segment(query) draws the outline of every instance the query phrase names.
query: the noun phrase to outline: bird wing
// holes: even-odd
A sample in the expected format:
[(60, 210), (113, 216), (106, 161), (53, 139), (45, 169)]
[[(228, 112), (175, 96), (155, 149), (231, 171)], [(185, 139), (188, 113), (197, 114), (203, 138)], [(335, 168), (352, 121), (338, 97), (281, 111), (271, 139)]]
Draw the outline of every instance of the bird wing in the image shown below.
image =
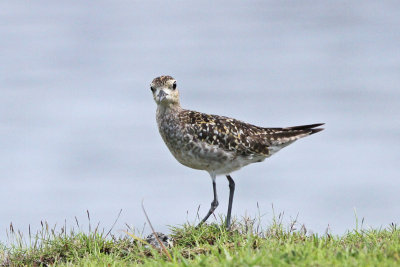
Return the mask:
[(262, 154), (267, 156), (269, 152), (268, 149), (268, 143), (263, 141), (262, 133), (265, 132), (262, 128), (234, 119), (222, 116), (215, 115), (211, 115), (194, 111), (184, 110), (180, 115), (181, 122), (185, 125), (188, 133), (192, 136), (195, 141), (199, 140), (200, 141), (205, 142), (211, 145), (215, 145), (228, 151), (233, 151), (240, 155)]
[(253, 155), (255, 154), (269, 156), (279, 149), (288, 145), (300, 138), (322, 131), (324, 129), (316, 127), (323, 125), (323, 123), (281, 128), (269, 128), (259, 127), (242, 121), (227, 117), (202, 113), (188, 110), (183, 110), (180, 114), (180, 118), (188, 133), (193, 136), (193, 140), (198, 141), (205, 142), (211, 145), (215, 145), (228, 151), (232, 151), (241, 155)]

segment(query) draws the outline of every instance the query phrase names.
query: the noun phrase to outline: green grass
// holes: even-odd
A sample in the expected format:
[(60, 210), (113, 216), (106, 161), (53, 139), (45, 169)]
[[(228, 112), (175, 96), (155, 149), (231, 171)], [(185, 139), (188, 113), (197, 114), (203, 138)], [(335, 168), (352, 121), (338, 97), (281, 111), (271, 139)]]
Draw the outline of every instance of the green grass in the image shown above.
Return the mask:
[(86, 234), (72, 231), (67, 234), (62, 228), (59, 232), (44, 225), (42, 230), (25, 244), (18, 233), (12, 232), (13, 240), (8, 245), (0, 244), (0, 265), (11, 266), (158, 266), (400, 266), (400, 231), (395, 225), (391, 225), (385, 229), (375, 230), (364, 230), (356, 229), (341, 236), (335, 236), (328, 234), (321, 236), (307, 232), (304, 226), (297, 230), (294, 223), (285, 228), (281, 222), (274, 221), (269, 227), (262, 229), (257, 220), (244, 219), (239, 222), (234, 222), (232, 231), (226, 231), (222, 222), (218, 224), (204, 225), (198, 228), (187, 224), (171, 228), (174, 246), (168, 249), (171, 256), (171, 262), (163, 252), (148, 246), (144, 243), (127, 235), (117, 237), (110, 234), (100, 233), (96, 230)]

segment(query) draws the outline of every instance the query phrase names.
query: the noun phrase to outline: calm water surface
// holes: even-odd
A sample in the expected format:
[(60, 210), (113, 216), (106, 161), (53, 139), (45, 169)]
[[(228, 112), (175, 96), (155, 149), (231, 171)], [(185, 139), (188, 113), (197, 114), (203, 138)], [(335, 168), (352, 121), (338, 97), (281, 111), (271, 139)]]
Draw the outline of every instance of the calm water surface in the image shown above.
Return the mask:
[[(272, 221), (272, 203), (276, 213), (285, 212), (286, 222), (295, 217), (309, 229), (322, 234), (328, 226), (332, 232), (339, 234), (355, 226), (354, 208), (367, 226), (378, 227), (400, 222), (400, 48), (400, 4), (395, 1), (377, 1), (317, 3), (313, 1), (278, 2), (272, 1), (252, 2), (234, 1), (216, 3), (107, 1), (83, 2), (82, 1), (1, 1), (0, 6), (0, 159), (0, 240), (6, 240), (6, 230), (11, 222), (23, 232), (40, 227), (40, 220), (46, 220), (52, 224), (73, 226), (77, 217), (85, 230), (87, 225), (86, 210), (90, 211), (92, 224), (100, 221), (102, 227), (109, 228), (122, 208), (122, 214), (115, 228), (116, 234), (126, 223), (141, 228), (145, 221), (140, 205), (142, 198), (156, 230), (167, 231), (168, 226), (195, 220), (198, 206), (201, 216), (207, 212), (212, 198), (212, 187), (208, 173), (189, 169), (177, 163), (161, 140), (155, 122), (155, 106), (148, 86), (153, 78), (163, 73), (176, 77), (181, 93), (181, 103), (186, 108), (233, 117), (263, 126), (285, 126), (321, 122), (326, 122), (326, 131), (297, 142), (260, 164), (251, 165), (232, 175), (237, 184), (233, 212), (237, 217), (258, 215), (257, 202), (265, 225)], [(220, 202), (218, 213), (224, 214), (227, 208), (228, 184), (223, 176), (217, 180)]]

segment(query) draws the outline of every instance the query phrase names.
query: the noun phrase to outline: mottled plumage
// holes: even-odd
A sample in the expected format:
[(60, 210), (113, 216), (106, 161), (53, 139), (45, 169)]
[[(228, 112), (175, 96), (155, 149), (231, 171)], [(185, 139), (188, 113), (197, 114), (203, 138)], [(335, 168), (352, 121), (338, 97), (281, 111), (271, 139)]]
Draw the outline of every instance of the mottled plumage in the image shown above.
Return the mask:
[[(319, 132), (323, 128), (315, 128), (322, 125), (322, 123), (284, 128), (266, 128), (253, 125), (234, 119), (222, 116), (206, 114), (181, 108), (176, 82), (171, 76), (161, 76), (154, 79), (151, 85), (154, 99), (158, 105), (157, 112), (157, 121), (160, 134), (170, 151), (179, 162), (186, 166), (196, 169), (208, 171), (213, 179), (214, 193), (214, 200), (208, 215), (203, 220), (204, 222), (214, 210), (218, 204), (216, 197), (215, 180), (216, 175), (227, 175), (231, 187), (233, 183), (230, 173), (239, 169), (251, 163), (260, 162), (300, 138)], [(229, 228), (230, 210), (228, 210), (227, 225)], [(233, 192), (231, 188), (230, 207), (231, 209), (231, 196), (233, 199)]]
[(234, 119), (222, 116), (214, 115), (210, 115), (194, 111), (186, 110), (182, 110), (178, 115), (181, 122), (186, 128), (187, 133), (193, 136), (193, 140), (207, 143), (210, 145), (215, 145), (224, 150), (234, 152), (238, 156), (262, 155), (268, 157), (272, 155), (275, 151), (269, 149), (274, 146), (284, 146), (302, 137), (319, 131), (323, 129), (312, 129), (323, 124), (316, 124), (297, 127), (281, 128), (263, 128)]

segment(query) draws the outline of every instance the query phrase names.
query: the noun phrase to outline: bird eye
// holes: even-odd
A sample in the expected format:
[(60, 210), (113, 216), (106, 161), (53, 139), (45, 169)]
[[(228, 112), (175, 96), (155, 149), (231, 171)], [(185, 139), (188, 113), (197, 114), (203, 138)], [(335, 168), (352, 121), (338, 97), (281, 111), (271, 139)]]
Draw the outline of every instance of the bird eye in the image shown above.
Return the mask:
[(175, 90), (177, 86), (176, 80), (173, 84), (173, 89)]
[(150, 86), (151, 91), (154, 93), (155, 89), (154, 87)]

